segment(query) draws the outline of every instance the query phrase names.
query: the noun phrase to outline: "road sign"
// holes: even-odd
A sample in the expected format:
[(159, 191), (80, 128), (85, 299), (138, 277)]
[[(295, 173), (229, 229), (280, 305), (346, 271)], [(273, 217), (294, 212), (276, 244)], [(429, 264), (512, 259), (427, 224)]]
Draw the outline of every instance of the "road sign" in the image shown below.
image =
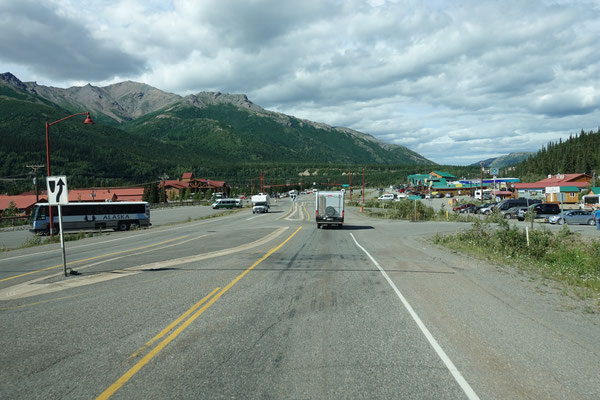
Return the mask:
[(48, 176), (47, 179), (48, 201), (50, 205), (68, 205), (68, 196), (67, 183), (66, 176)]
[(546, 187), (545, 189), (545, 193), (548, 194), (560, 193), (560, 188), (559, 186), (556, 186), (552, 187)]
[(349, 184), (342, 184), (342, 187), (349, 187)]
[(497, 176), (499, 172), (498, 168), (490, 168), (490, 174), (496, 176)]
[(420, 200), (421, 198), (421, 196), (415, 195), (411, 195), (410, 197), (409, 195), (409, 200)]

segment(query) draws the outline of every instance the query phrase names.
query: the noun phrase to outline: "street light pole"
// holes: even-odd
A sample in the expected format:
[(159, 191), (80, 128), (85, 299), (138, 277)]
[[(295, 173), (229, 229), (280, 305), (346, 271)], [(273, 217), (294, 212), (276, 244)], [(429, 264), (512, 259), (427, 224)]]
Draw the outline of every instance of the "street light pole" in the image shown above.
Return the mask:
[[(71, 115), (51, 123), (46, 122), (45, 125), (46, 152), (47, 163), (47, 177), (51, 176), (50, 159), (49, 127), (59, 123), (76, 116), (83, 115), (87, 115), (86, 119), (84, 120), (84, 124), (94, 124), (93, 120), (90, 117), (90, 112), (83, 112)], [(53, 221), (52, 206), (49, 206), (50, 230), (50, 236), (53, 237)]]

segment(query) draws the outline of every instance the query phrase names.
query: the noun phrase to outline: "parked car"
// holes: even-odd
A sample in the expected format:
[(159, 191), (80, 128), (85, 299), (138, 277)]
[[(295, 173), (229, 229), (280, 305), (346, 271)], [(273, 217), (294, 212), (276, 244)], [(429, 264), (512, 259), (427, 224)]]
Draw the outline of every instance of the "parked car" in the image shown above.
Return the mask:
[(501, 215), (506, 219), (518, 219), (520, 210), (521, 211), (525, 211), (529, 208), (520, 206), (518, 207), (514, 207), (507, 209), (509, 210), (504, 210), (500, 211)]
[(568, 210), (563, 213), (555, 215), (548, 217), (548, 222), (554, 224), (564, 224), (566, 220), (567, 224), (595, 225), (594, 216), (592, 212), (583, 210)]
[(441, 192), (437, 192), (435, 196), (437, 198), (443, 198), (444, 196), (445, 195)]
[(449, 192), (450, 193), (446, 193), (444, 197), (447, 198), (452, 198), (453, 196), (453, 194)]
[(477, 206), (474, 204), (470, 203), (468, 204), (463, 204), (453, 207), (453, 211), (462, 213), (464, 209), (465, 210), (469, 210), (469, 212), (473, 212), (473, 209)]
[(396, 197), (396, 195), (394, 194), (386, 193), (379, 197), (378, 198), (379, 201), (393, 201)]
[(499, 203), (497, 207), (498, 211), (506, 210), (513, 207), (522, 206), (526, 207), (535, 204), (541, 203), (541, 201), (536, 199), (531, 199), (520, 198), (516, 199), (506, 199)]
[(477, 208), (475, 212), (480, 214), (487, 215), (491, 214), (495, 208), (497, 204), (495, 203), (485, 203), (483, 204)]
[(520, 220), (524, 220), (529, 213), (532, 212), (534, 213), (534, 219), (543, 219), (547, 222), (550, 217), (561, 213), (560, 207), (556, 204), (552, 203), (541, 203), (535, 204), (530, 206), (522, 215), (517, 218)]

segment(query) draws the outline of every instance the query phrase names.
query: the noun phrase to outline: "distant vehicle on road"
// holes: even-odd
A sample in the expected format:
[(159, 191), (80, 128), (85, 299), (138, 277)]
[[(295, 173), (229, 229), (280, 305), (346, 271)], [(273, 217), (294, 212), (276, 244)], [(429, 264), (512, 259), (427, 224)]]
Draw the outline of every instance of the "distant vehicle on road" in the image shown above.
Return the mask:
[(268, 195), (264, 194), (257, 194), (259, 195), (254, 195), (251, 197), (252, 205), (252, 212), (255, 213), (268, 213), (270, 208), (270, 199)]
[(242, 200), (238, 199), (224, 198), (220, 198), (222, 199), (218, 199), (211, 205), (213, 209), (222, 209), (241, 208), (242, 206)]
[(321, 191), (316, 194), (316, 218), (317, 228), (319, 229), (324, 225), (329, 225), (342, 227), (344, 222), (344, 191)]
[[(138, 227), (150, 227), (150, 208), (148, 202), (74, 202), (62, 206), (62, 215), (63, 231), (83, 231), (112, 229), (123, 231)], [(49, 219), (49, 203), (38, 203), (32, 211), (32, 227), (30, 231), (37, 234), (50, 234)], [(52, 206), (53, 224), (53, 235), (59, 232), (58, 206)]]
[(561, 225), (565, 223), (575, 225), (575, 224), (586, 225), (595, 225), (594, 216), (592, 212), (584, 210), (571, 210), (563, 212), (565, 214), (559, 214), (548, 217), (548, 222), (552, 224), (561, 224)]

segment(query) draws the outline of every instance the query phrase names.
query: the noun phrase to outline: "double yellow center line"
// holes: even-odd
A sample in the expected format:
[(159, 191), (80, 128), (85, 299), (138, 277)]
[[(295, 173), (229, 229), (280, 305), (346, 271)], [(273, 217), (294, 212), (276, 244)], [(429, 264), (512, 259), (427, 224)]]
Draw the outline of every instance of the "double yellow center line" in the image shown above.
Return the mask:
[[(273, 249), (269, 250), (266, 254), (245, 270), (222, 289), (218, 287), (189, 309), (133, 354), (129, 358), (136, 357), (147, 349), (154, 343), (159, 340), (179, 324), (179, 326), (149, 352), (115, 382), (96, 398), (102, 400), (109, 398), (127, 382), (145, 365), (172, 341), (195, 320), (210, 307), (224, 294), (230, 289), (249, 272), (291, 240), (302, 227), (300, 227), (285, 240)], [(184, 319), (192, 314), (187, 320)]]

